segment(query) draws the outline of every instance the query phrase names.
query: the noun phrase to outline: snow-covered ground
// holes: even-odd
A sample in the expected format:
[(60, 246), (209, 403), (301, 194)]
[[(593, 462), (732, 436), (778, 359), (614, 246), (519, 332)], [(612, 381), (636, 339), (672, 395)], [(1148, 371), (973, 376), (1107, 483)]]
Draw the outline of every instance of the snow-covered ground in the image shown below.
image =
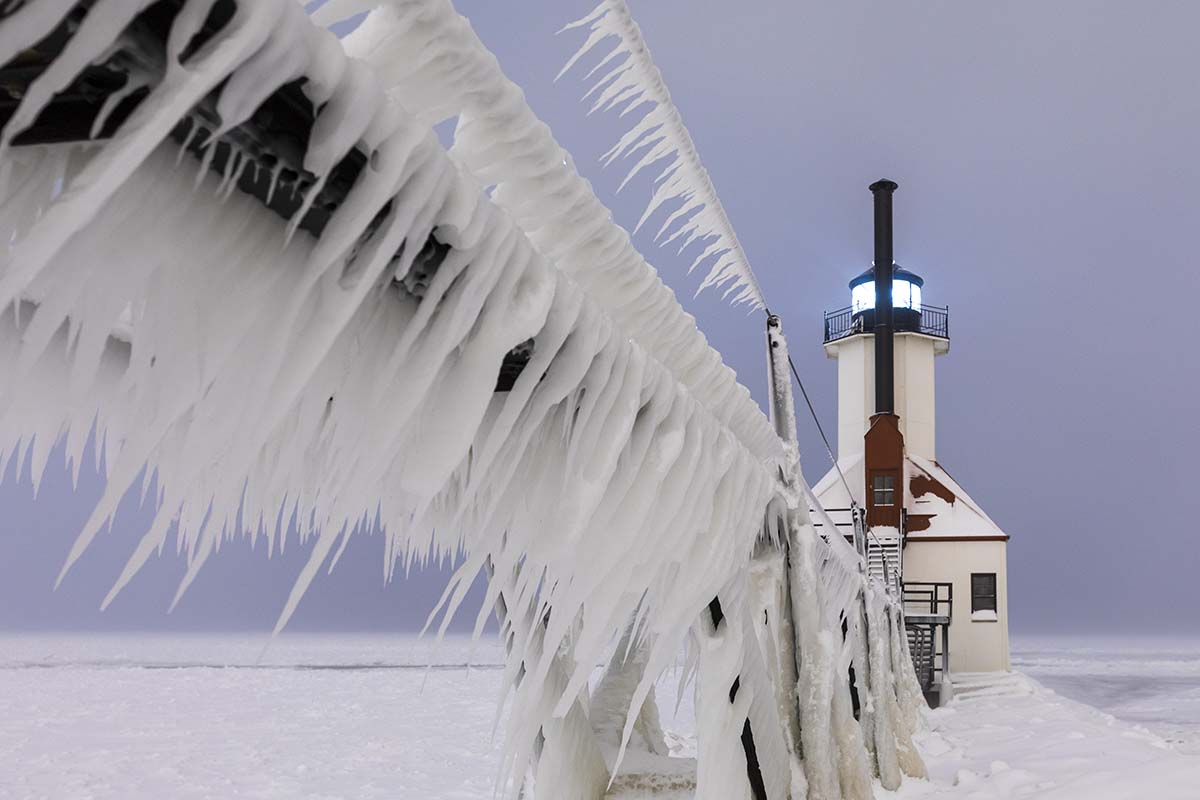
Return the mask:
[[(491, 736), (500, 681), (497, 646), (450, 639), (437, 650), (406, 637), (287, 635), (272, 643), (259, 636), (57, 636), (0, 636), (0, 798), (441, 798), (457, 800), (490, 798), (499, 751)], [(1035, 676), (964, 677), (954, 706), (930, 714), (931, 728), (919, 740), (931, 772), (931, 782), (908, 782), (898, 794), (878, 797), (990, 800), (1033, 797), (1048, 800), (1194, 800), (1200, 796), (1200, 757), (1183, 752), (1197, 747), (1200, 642), (1141, 645), (1139, 662), (1135, 644), (1071, 644), (1069, 640), (1023, 640), (1013, 656), (1017, 668)], [(691, 753), (692, 707), (687, 699), (675, 715), (673, 686), (663, 685), (658, 696), (672, 745), (681, 754)], [(1139, 723), (1127, 722), (1066, 698), (1091, 691), (1090, 701)], [(1165, 730), (1180, 744), (1173, 746), (1157, 735)]]
[(876, 797), (931, 800), (1015, 800), (1022, 797), (1043, 800), (1194, 800), (1200, 796), (1200, 756), (1181, 753), (1146, 728), (1121, 721), (1106, 713), (1060, 695), (1020, 673), (997, 674), (959, 676), (958, 693), (952, 705), (928, 713), (930, 729), (918, 735), (917, 741), (929, 769), (930, 781), (909, 781), (896, 793), (878, 792)]
[[(0, 639), (0, 798), (444, 798), (451, 800), (491, 798), (499, 754), (490, 737), (502, 673), (493, 666), (466, 670), (467, 649), (461, 641), (447, 643), (427, 670), (431, 651), (407, 638), (284, 636), (263, 652), (266, 637), (68, 637), (60, 636)], [(489, 642), (475, 655), (481, 664), (497, 664), (500, 652)]]

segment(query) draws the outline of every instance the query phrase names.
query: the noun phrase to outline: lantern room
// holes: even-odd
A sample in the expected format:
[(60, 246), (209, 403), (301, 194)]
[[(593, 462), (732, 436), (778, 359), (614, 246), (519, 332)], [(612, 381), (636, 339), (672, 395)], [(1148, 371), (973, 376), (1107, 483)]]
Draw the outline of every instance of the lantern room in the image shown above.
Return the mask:
[[(893, 265), (893, 307), (897, 309), (914, 309), (919, 312), (921, 308), (921, 294), (924, 281), (921, 277), (899, 265)], [(875, 309), (875, 299), (874, 268), (870, 267), (849, 282), (852, 300), (851, 306), (854, 313)]]
[[(897, 332), (913, 332), (948, 339), (948, 308), (927, 305), (923, 303), (924, 279), (916, 273), (894, 264), (892, 289), (893, 311), (893, 329)], [(876, 296), (874, 270), (872, 266), (848, 282), (851, 293), (851, 306), (826, 314), (826, 342), (855, 333), (872, 333), (875, 323), (875, 310)]]
[[(927, 458), (935, 458), (934, 358), (949, 352), (948, 308), (931, 305), (923, 301), (924, 278), (896, 264), (893, 269), (894, 395), (901, 433), (905, 436), (910, 451)], [(874, 340), (876, 288), (873, 267), (854, 277), (849, 283), (851, 306), (824, 314), (824, 342), (827, 355), (839, 361), (839, 452), (841, 456), (851, 456), (862, 452), (864, 436), (876, 411), (875, 402)]]

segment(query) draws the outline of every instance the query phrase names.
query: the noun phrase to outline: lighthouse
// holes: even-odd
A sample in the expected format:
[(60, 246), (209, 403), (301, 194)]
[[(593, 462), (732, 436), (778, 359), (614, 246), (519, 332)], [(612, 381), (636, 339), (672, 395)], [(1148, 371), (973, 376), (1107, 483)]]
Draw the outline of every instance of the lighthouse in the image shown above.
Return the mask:
[(929, 304), (924, 277), (895, 263), (892, 251), (892, 197), (898, 185), (885, 180), (872, 184), (875, 216), (875, 262), (848, 282), (850, 306), (825, 313), (823, 346), (828, 357), (838, 363), (837, 463), (814, 488), (815, 495), (843, 536), (852, 533), (856, 509), (866, 522), (865, 546), (870, 571), (904, 597), (907, 634), (920, 679), (932, 702), (948, 696), (954, 673), (1004, 671), (1010, 668), (1007, 608), (1006, 551), (1008, 537), (937, 460), (936, 360), (950, 353), (949, 309)]

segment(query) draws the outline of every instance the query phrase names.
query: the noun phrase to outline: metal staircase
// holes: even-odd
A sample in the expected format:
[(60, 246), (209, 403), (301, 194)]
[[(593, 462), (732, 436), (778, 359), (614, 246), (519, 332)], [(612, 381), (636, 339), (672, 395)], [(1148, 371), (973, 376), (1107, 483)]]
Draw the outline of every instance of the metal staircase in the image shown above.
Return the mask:
[(901, 596), (902, 548), (899, 535), (879, 535), (871, 533), (866, 543), (867, 568), (869, 576), (879, 581), (889, 588), (895, 596)]
[(835, 528), (831, 532), (815, 512), (817, 530), (825, 537), (840, 534), (864, 555), (868, 575), (885, 586), (894, 597), (903, 597), (906, 636), (915, 671), (927, 701), (935, 708), (940, 702), (944, 677), (949, 671), (949, 629), (952, 611), (952, 583), (903, 582), (903, 533), (886, 529), (882, 532), (871, 530), (865, 525), (865, 514), (858, 508), (835, 508), (826, 510), (824, 519)]
[(953, 601), (953, 584), (946, 582), (914, 582), (903, 582), (903, 594), (905, 614), (905, 625), (909, 648), (918, 680), (929, 704), (935, 708), (940, 702), (943, 685), (949, 673), (949, 629), (951, 621)]
[(906, 628), (908, 643), (915, 670), (923, 691), (928, 692), (933, 688), (936, 679), (938, 650), (932, 627), (925, 625), (916, 625), (908, 624)]

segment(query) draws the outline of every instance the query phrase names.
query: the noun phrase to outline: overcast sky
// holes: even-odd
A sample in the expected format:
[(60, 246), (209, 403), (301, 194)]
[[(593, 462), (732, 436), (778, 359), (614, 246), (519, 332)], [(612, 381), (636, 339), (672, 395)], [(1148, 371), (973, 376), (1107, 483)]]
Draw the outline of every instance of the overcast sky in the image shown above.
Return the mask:
[[(1200, 95), (1199, 5), (1192, 0), (1073, 0), (820, 2), (795, 0), (645, 0), (630, 3), (773, 307), (783, 317), (795, 360), (831, 437), (836, 435), (836, 368), (821, 348), (821, 311), (849, 304), (848, 279), (868, 266), (872, 250), (869, 183), (883, 175), (896, 180), (896, 258), (926, 279), (925, 301), (951, 307), (952, 353), (937, 361), (938, 459), (1009, 534), (1010, 611), (1012, 631), (1200, 631), (1197, 548), (1200, 361), (1195, 316), (1200, 287), (1194, 242), (1200, 219)], [(151, 562), (103, 615), (95, 610), (150, 517), (131, 500), (56, 593), (52, 581), (101, 488), (93, 473), (73, 492), (66, 471), (52, 466), (36, 501), (28, 482), (0, 481), (0, 628), (269, 629), (305, 556), (298, 546), (270, 559), (239, 541), (225, 543), (171, 617), (165, 611), (184, 564), (172, 551)], [(601, 171), (596, 159), (625, 128), (615, 118), (585, 118), (579, 72), (551, 81), (581, 37), (553, 31), (591, 9), (591, 0), (459, 0), (461, 9), (627, 228), (639, 218), (649, 186), (634, 183), (617, 197), (618, 170)], [(446, 577), (435, 570), (384, 586), (381, 537), (355, 540), (332, 575), (320, 577), (300, 607), (293, 628), (409, 629), (423, 620)], [(691, 299), (700, 277), (685, 275), (687, 262), (639, 235), (637, 242), (759, 401), (766, 395), (761, 316), (730, 309), (713, 294)], [(830, 466), (810, 420), (801, 419), (805, 472), (814, 484)]]

